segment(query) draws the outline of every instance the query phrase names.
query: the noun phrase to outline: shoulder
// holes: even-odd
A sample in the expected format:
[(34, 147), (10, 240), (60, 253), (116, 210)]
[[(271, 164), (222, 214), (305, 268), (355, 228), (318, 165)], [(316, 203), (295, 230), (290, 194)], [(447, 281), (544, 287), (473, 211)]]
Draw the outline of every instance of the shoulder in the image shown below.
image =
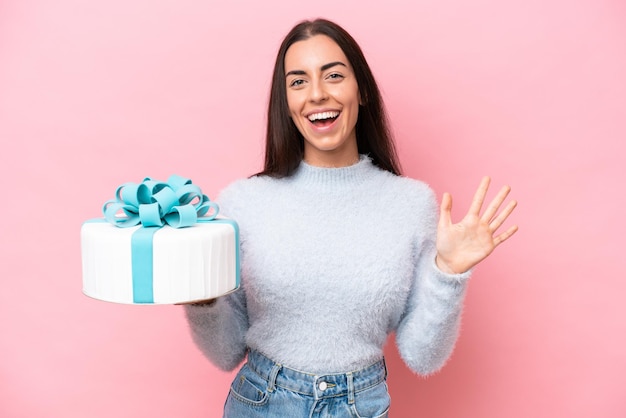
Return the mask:
[(401, 190), (411, 197), (417, 199), (430, 197), (434, 197), (434, 192), (430, 186), (426, 182), (419, 180), (403, 176), (399, 176), (388, 173), (392, 176), (388, 181), (395, 187)]
[(413, 210), (432, 212), (437, 206), (437, 201), (435, 192), (426, 182), (408, 177), (399, 176), (386, 172), (380, 192), (385, 194), (388, 201), (392, 201), (401, 206)]
[(431, 233), (436, 230), (439, 215), (438, 204), (435, 192), (426, 182), (412, 178), (386, 173), (376, 192), (376, 197), (379, 201), (380, 209), (389, 217), (395, 219), (406, 227), (407, 231), (423, 236)]
[(234, 181), (224, 188), (219, 194), (216, 200), (220, 208), (220, 212), (224, 215), (230, 217), (236, 217), (238, 213), (248, 207), (254, 206), (254, 202), (259, 202), (263, 200), (262, 197), (267, 195), (270, 190), (277, 180), (266, 176), (255, 176), (247, 178), (239, 179)]

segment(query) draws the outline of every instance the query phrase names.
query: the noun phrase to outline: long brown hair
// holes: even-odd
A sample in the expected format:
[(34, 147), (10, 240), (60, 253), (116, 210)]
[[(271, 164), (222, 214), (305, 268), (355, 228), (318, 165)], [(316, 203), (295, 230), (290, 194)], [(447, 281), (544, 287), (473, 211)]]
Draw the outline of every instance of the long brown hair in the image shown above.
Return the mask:
[(359, 108), (359, 113), (356, 125), (357, 146), (359, 154), (368, 154), (375, 165), (397, 175), (401, 172), (380, 91), (360, 47), (349, 33), (335, 23), (324, 19), (317, 19), (312, 21), (302, 21), (291, 29), (280, 46), (275, 63), (269, 100), (264, 170), (256, 175), (266, 175), (279, 178), (291, 175), (303, 159), (304, 149), (304, 139), (290, 118), (287, 97), (284, 64), (286, 52), (292, 44), (309, 38), (316, 35), (326, 35), (337, 43), (353, 67), (362, 103)]

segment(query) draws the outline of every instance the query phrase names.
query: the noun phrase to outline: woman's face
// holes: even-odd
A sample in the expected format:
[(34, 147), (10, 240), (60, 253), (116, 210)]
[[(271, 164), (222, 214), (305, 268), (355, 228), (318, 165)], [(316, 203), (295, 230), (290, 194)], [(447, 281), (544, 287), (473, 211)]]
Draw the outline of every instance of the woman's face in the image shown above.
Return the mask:
[(311, 165), (338, 167), (350, 165), (359, 160), (355, 128), (358, 116), (360, 99), (357, 82), (351, 65), (340, 47), (330, 38), (324, 35), (316, 35), (305, 40), (294, 43), (287, 50), (284, 63), (286, 79), (287, 100), (291, 118), (304, 138), (304, 160)]

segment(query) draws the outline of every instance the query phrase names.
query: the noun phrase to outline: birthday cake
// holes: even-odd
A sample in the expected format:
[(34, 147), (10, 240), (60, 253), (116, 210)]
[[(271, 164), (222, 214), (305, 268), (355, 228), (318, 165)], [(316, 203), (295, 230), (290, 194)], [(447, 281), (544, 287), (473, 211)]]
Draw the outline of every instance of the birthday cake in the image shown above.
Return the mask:
[(127, 183), (117, 188), (114, 199), (106, 202), (103, 209), (104, 218), (92, 219), (83, 223), (81, 230), (81, 250), (84, 294), (93, 298), (110, 302), (130, 304), (168, 304), (185, 303), (215, 298), (236, 290), (239, 286), (239, 231), (235, 221), (218, 216), (219, 207), (212, 202), (189, 179), (173, 175), (165, 183), (146, 178), (142, 183)]

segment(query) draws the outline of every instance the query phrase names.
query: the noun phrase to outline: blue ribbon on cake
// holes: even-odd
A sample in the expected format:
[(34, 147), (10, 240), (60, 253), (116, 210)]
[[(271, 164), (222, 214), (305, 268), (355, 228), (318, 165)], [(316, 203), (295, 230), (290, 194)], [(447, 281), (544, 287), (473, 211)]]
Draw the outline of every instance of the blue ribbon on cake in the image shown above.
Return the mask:
[[(219, 220), (215, 219), (219, 211), (219, 206), (204, 195), (199, 187), (192, 184), (191, 180), (177, 175), (171, 175), (166, 182), (157, 181), (146, 177), (142, 183), (125, 183), (117, 188), (114, 199), (104, 202), (103, 211), (106, 221), (118, 227), (126, 227), (143, 226), (131, 235), (131, 248), (133, 287), (133, 303), (154, 303), (153, 280), (153, 236), (164, 224), (174, 228), (182, 228), (191, 226), (198, 222), (228, 223), (235, 228), (238, 249), (238, 227), (236, 223), (227, 219)], [(237, 285), (239, 282), (239, 258), (237, 253)]]
[[(192, 184), (191, 180), (177, 175), (171, 175), (166, 183), (147, 178), (141, 183), (125, 183), (117, 188), (114, 199), (105, 202), (103, 209), (106, 220), (116, 226), (121, 227), (131, 227), (140, 224), (144, 227), (160, 227), (166, 224), (175, 228), (187, 227), (196, 223), (199, 217), (203, 216), (212, 208), (212, 214), (206, 218), (215, 219), (219, 210), (218, 205), (210, 201), (198, 186)], [(119, 216), (120, 212), (124, 215)]]

